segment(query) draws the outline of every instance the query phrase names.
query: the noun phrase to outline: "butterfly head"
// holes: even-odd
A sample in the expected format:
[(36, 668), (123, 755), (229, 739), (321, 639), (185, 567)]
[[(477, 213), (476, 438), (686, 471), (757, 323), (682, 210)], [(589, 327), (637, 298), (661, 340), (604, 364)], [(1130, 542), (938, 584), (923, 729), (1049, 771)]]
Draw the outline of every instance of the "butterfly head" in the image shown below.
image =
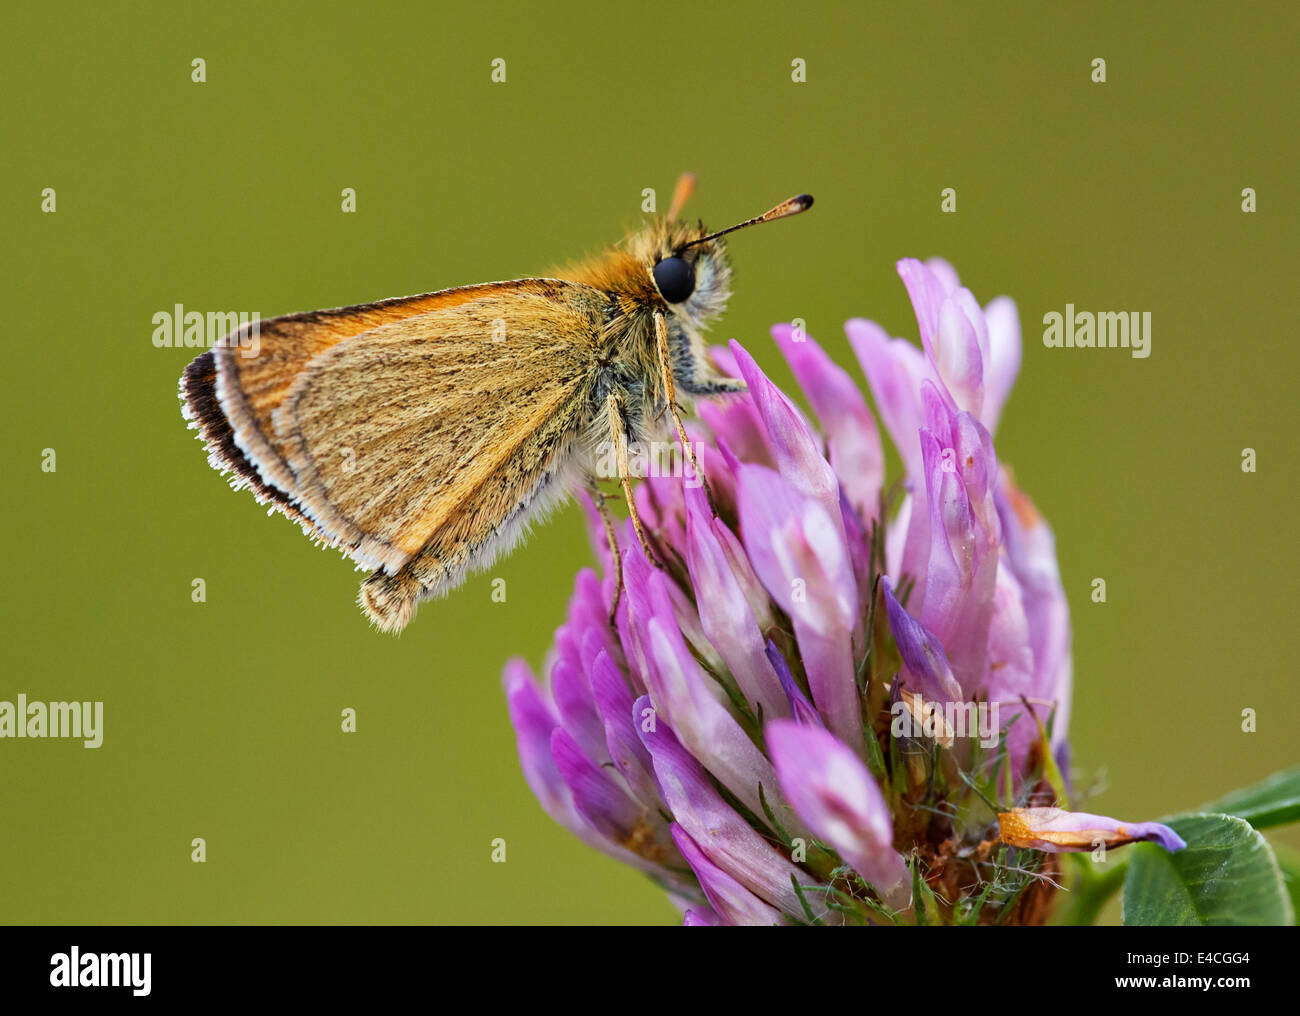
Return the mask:
[(671, 333), (689, 335), (693, 345), (702, 343), (701, 330), (725, 310), (731, 287), (731, 269), (725, 235), (750, 226), (797, 214), (812, 206), (813, 198), (806, 194), (791, 198), (765, 213), (719, 231), (711, 232), (700, 222), (688, 222), (680, 217), (681, 208), (694, 185), (689, 173), (680, 179), (668, 214), (657, 217), (596, 258), (555, 271), (555, 277), (581, 282), (615, 297), (626, 314), (631, 306), (648, 315), (652, 311), (666, 313)]
[(664, 219), (652, 226), (644, 237), (638, 259), (644, 266), (655, 293), (673, 316), (684, 317), (692, 326), (701, 327), (724, 311), (731, 291), (731, 267), (725, 240), (720, 237), (710, 237), (702, 223), (690, 223)]
[(731, 270), (724, 236), (740, 229), (796, 214), (812, 206), (813, 198), (806, 194), (789, 199), (763, 214), (716, 232), (707, 231), (702, 222), (691, 224), (676, 218), (691, 189), (691, 177), (684, 177), (679, 183), (669, 215), (653, 224), (635, 239), (633, 253), (646, 267), (656, 293), (672, 312), (686, 317), (691, 325), (700, 326), (723, 311), (730, 293)]

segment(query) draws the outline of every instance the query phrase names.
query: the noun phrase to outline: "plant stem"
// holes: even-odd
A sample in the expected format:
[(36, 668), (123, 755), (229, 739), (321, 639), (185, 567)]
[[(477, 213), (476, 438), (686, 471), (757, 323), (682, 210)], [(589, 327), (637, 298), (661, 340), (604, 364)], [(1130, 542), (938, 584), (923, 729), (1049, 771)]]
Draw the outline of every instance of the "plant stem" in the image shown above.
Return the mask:
[(1107, 902), (1123, 884), (1127, 870), (1127, 857), (1109, 862), (1102, 868), (1095, 867), (1088, 855), (1068, 854), (1075, 874), (1068, 896), (1053, 916), (1052, 923), (1060, 925), (1092, 925)]

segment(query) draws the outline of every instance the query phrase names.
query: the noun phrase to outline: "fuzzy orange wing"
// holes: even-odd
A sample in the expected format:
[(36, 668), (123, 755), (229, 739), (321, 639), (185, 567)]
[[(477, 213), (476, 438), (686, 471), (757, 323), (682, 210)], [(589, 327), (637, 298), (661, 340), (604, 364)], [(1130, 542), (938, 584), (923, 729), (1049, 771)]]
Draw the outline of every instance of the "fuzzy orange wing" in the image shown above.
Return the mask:
[[(453, 513), (487, 485), (513, 475), (515, 489), (529, 480), (563, 444), (556, 420), (574, 421), (573, 403), (590, 368), (601, 325), (600, 296), (586, 286), (553, 280), (523, 280), (472, 287), (343, 310), (283, 318), (262, 324), (257, 357), (244, 358), (236, 340), (213, 352), (207, 404), (215, 403), (230, 434), (204, 434), (228, 460), (232, 444), (243, 462), (227, 462), (254, 492), (301, 522), (312, 536), (341, 547), (362, 565), (394, 571), (411, 558)], [(206, 394), (197, 376), (187, 401), (193, 409)]]

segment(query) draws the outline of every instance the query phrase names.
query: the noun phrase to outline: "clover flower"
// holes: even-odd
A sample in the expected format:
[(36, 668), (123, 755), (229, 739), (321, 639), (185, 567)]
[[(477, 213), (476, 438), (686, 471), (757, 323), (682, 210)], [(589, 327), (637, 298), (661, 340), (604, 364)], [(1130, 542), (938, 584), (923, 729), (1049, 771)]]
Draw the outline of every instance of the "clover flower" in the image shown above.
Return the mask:
[(810, 406), (815, 424), (767, 378), (741, 344), (714, 352), (721, 368), (748, 383), (746, 395), (703, 405), (692, 436), (709, 488), (685, 477), (651, 476), (635, 494), (658, 561), (648, 560), (629, 521), (618, 533), (625, 589), (611, 624), (616, 582), (603, 526), (588, 502), (589, 529), (604, 574), (582, 570), (540, 683), (522, 660), (506, 665), (505, 686), (524, 776), (547, 812), (588, 844), (643, 871), (668, 891), (689, 924), (1042, 923), (1057, 889), (1055, 853), (1148, 839), (1176, 851), (1184, 842), (1168, 827), (1065, 811), (1071, 674), (1069, 614), (1048, 526), (996, 457), (992, 437), (1018, 372), (1021, 353), (1017, 308), (1004, 296), (982, 308), (946, 262), (907, 260), (897, 265), (919, 322), (921, 349), (866, 320), (848, 321), (846, 333), (903, 465), (903, 476), (887, 486), (881, 437), (859, 386), (799, 329), (779, 324), (772, 332)]

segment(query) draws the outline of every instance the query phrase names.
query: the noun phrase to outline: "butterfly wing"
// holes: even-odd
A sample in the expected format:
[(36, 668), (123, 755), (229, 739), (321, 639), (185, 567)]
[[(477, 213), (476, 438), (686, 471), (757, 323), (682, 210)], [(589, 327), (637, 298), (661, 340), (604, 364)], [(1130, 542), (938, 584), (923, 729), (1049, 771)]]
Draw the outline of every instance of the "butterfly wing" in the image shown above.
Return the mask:
[(312, 538), (332, 546), (338, 543), (319, 528), (312, 519), (297, 508), (297, 485), (274, 434), (271, 418), (296, 379), (313, 358), (342, 341), (383, 325), (438, 310), (448, 309), (516, 285), (512, 283), (492, 283), (343, 308), (295, 314), (249, 324), (191, 362), (181, 378), (180, 391), (183, 414), (205, 442), (211, 466), (228, 475), (234, 489), (249, 488), (257, 500), (297, 521)]
[(311, 535), (343, 550), (361, 564), (393, 574), (423, 557), (420, 581), (425, 594), (455, 583), (514, 518), (560, 475), (568, 460), (564, 453), (580, 435), (603, 324), (605, 298), (587, 285), (534, 278), (262, 322), (256, 357), (244, 356), (237, 339), (197, 359), (181, 382), (189, 414), (204, 432), (214, 465), (234, 470), (236, 483), (298, 520)]

